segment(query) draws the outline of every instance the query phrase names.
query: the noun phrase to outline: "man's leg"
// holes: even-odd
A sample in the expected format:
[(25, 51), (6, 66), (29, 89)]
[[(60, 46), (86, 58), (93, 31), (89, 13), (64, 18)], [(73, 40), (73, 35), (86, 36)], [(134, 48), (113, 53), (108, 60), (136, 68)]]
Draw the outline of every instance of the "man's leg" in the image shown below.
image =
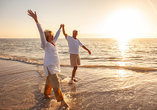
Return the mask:
[(76, 73), (78, 66), (76, 65), (80, 65), (80, 59), (79, 54), (70, 54), (70, 61), (71, 65), (73, 68), (71, 80), (70, 84), (71, 83), (77, 82), (77, 80), (75, 78)]
[(75, 75), (78, 67), (76, 66), (73, 67), (72, 75), (72, 79), (74, 82)]

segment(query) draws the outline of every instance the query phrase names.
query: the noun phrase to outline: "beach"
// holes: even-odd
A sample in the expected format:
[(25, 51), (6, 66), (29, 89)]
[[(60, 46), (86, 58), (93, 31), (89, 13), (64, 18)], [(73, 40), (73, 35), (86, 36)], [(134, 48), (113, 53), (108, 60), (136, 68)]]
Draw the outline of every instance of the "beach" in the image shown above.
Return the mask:
[[(69, 107), (66, 110), (157, 110), (157, 0), (72, 0), (24, 0), (0, 0), (1, 9), (0, 34), (0, 110), (65, 110), (65, 107)], [(50, 92), (51, 85), (53, 86)]]
[[(21, 62), (4, 60), (0, 60), (0, 85), (1, 83), (0, 90), (0, 109), (3, 110), (22, 110), (20, 109), (29, 110), (39, 109), (46, 110), (51, 109), (52, 106), (53, 108), (53, 109), (60, 106), (59, 103), (56, 102), (55, 98), (51, 100), (49, 99), (44, 98), (43, 92), (45, 81), (45, 77), (43, 73), (43, 69), (42, 66), (31, 65), (27, 64)], [(52, 95), (53, 97), (53, 93), (52, 91)]]
[[(156, 110), (157, 108), (157, 64), (156, 65), (157, 60), (156, 56), (157, 52), (157, 39), (133, 39), (124, 43), (124, 44), (119, 41), (115, 39), (92, 39), (81, 39), (79, 40), (92, 51), (92, 55), (88, 55), (88, 52), (80, 48), (81, 65), (79, 66), (76, 75), (76, 79), (79, 81), (74, 84), (69, 84), (73, 68), (70, 65), (67, 40), (59, 38), (57, 42), (61, 68), (61, 72), (58, 73), (61, 89), (64, 95), (65, 100), (70, 106), (69, 110)], [(46, 99), (43, 94), (46, 78), (43, 68), (44, 51), (40, 47), (40, 39), (0, 39), (0, 110), (45, 110), (64, 110), (56, 100), (52, 89), (51, 93), (52, 99)]]
[[(157, 110), (157, 103), (156, 105), (157, 98), (157, 81), (156, 72), (148, 73), (150, 72), (141, 72), (131, 71), (126, 69), (106, 68), (89, 68), (79, 67), (76, 78), (78, 79), (78, 82), (74, 84), (69, 84), (71, 73), (71, 67), (67, 67), (61, 66), (62, 72), (58, 74), (60, 78), (61, 88), (64, 95), (65, 99), (70, 106), (69, 110), (130, 110)], [(38, 109), (45, 110), (65, 110), (59, 106), (61, 104), (56, 102), (55, 98), (51, 99), (45, 99), (43, 95), (44, 86), (45, 82), (45, 76), (43, 72), (43, 67), (41, 66), (27, 64), (22, 62), (6, 60), (0, 60), (0, 92), (0, 110), (22, 110), (20, 109), (30, 110)], [(52, 90), (51, 96), (55, 96), (54, 95)]]

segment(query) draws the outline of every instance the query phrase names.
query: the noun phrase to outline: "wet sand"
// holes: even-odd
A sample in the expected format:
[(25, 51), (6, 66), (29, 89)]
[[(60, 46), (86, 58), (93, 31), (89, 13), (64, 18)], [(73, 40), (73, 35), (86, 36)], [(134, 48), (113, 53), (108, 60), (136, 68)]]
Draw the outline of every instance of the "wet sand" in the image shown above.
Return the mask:
[[(157, 76), (156, 72), (150, 72), (152, 73), (147, 72), (145, 73), (132, 71), (121, 69), (97, 68), (84, 68), (80, 67), (77, 72), (76, 77), (79, 81), (77, 83), (72, 85), (68, 83), (70, 79), (71, 75), (72, 67), (63, 67), (62, 65), (61, 70), (62, 71), (59, 75), (61, 83), (61, 88), (64, 95), (65, 99), (70, 106), (70, 110), (157, 110)], [(5, 60), (0, 60), (0, 110), (22, 110), (20, 109), (28, 110), (65, 110), (59, 106), (61, 104), (56, 102), (55, 98), (51, 99), (46, 99), (43, 97), (43, 93), (45, 81), (45, 77), (42, 66), (33, 65), (15, 61)], [(53, 90), (51, 96), (54, 97)]]
[(27, 64), (21, 62), (5, 60), (0, 60), (0, 109), (3, 110), (22, 110), (20, 109), (28, 110), (33, 109), (31, 110), (38, 109), (48, 109), (50, 105), (51, 101), (52, 100), (46, 99), (44, 99), (43, 95), (39, 87), (39, 85), (41, 82), (43, 78), (42, 78), (40, 73), (42, 70), (42, 66), (39, 66)]

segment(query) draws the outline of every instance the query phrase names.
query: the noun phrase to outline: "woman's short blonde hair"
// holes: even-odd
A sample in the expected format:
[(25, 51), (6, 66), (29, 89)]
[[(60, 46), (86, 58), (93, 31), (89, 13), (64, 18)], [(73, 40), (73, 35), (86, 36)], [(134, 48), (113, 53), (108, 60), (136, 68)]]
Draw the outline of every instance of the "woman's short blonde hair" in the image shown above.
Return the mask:
[(51, 33), (53, 32), (47, 29), (44, 31), (44, 32), (46, 39), (48, 42), (48, 38), (50, 34)]

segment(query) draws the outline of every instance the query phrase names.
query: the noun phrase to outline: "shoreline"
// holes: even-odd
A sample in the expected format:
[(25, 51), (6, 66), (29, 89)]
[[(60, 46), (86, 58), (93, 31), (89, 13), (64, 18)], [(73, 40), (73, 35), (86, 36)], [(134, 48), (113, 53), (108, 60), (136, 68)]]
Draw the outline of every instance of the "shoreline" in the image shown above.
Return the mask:
[[(64, 95), (66, 102), (69, 104), (70, 108), (69, 110), (90, 109), (97, 110), (97, 109), (114, 110), (133, 110), (131, 109), (140, 110), (153, 110), (157, 109), (157, 103), (156, 105), (157, 97), (157, 77), (155, 72), (146, 73), (142, 72), (137, 72), (129, 70), (112, 68), (79, 68), (77, 71), (76, 77), (79, 81), (75, 84), (71, 85), (69, 82), (71, 75), (72, 67), (67, 67), (61, 66), (61, 73), (58, 74), (60, 81), (61, 89)], [(6, 60), (0, 60), (0, 109), (27, 109), (31, 110), (37, 109), (48, 110), (46, 109), (61, 110), (65, 109), (60, 108), (60, 104), (54, 99), (45, 99), (43, 95), (45, 80), (45, 76), (43, 71), (43, 67), (38, 65), (27, 64), (22, 62)], [(52, 89), (51, 96), (54, 96)]]
[[(23, 62), (7, 60), (0, 60), (0, 109), (5, 109), (9, 110), (14, 109), (30, 109), (28, 110), (35, 109), (40, 109), (44, 110), (51, 109), (58, 109), (62, 110), (62, 108), (60, 108), (60, 103), (57, 103), (56, 99), (55, 98), (51, 99), (45, 99), (43, 94), (46, 77), (43, 70), (43, 66), (36, 65), (24, 63)], [(51, 96), (54, 97), (53, 90), (51, 92)], [(66, 76), (62, 75), (61, 75), (62, 78)]]

